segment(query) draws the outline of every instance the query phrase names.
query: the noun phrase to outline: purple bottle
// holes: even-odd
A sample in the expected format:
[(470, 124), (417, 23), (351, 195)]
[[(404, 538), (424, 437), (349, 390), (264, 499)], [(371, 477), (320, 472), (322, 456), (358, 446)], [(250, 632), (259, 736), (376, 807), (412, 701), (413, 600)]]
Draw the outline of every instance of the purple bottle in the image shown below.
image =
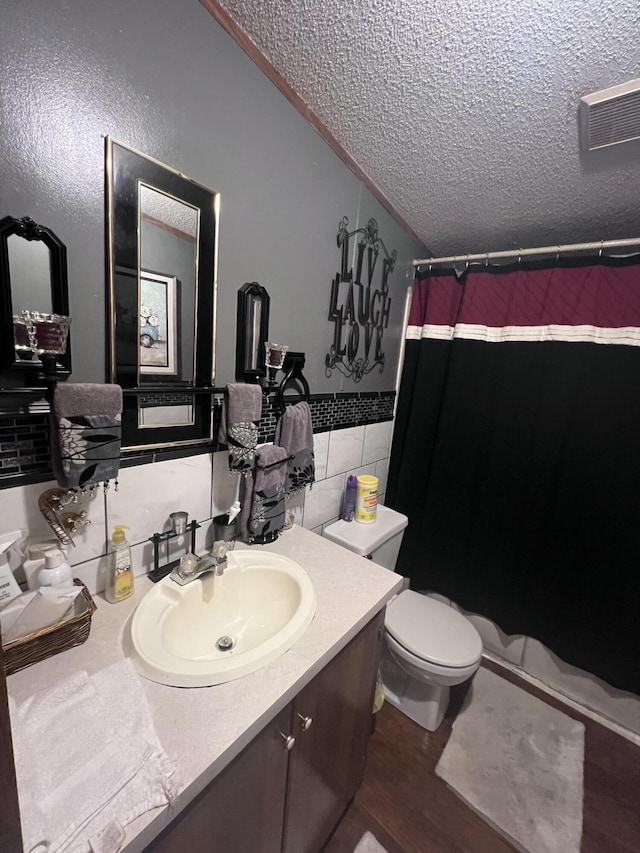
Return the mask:
[(353, 521), (355, 512), (356, 497), (357, 489), (357, 478), (353, 475), (349, 475), (347, 478), (345, 490), (341, 517), (344, 521), (349, 522)]

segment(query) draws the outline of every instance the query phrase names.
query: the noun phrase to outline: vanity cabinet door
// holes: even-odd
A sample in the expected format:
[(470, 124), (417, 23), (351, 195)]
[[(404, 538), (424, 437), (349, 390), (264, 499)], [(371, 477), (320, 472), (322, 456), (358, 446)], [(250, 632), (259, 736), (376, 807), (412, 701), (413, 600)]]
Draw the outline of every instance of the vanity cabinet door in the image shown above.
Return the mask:
[(325, 843), (355, 794), (361, 781), (368, 739), (371, 732), (373, 699), (383, 633), (384, 615), (383, 610), (354, 639), (295, 699), (293, 705), (293, 731), (296, 741), (290, 755), (283, 853), (317, 853)]
[(2, 808), (0, 812), (0, 851), (18, 851), (23, 849), (19, 808), (13, 754), (11, 727), (8, 704), (6, 678), (1, 637), (0, 640), (0, 756), (0, 790), (2, 794)]
[(146, 850), (155, 853), (184, 853), (188, 851), (205, 853), (280, 853), (282, 842), (282, 825), (289, 753), (281, 733), (289, 734), (291, 727), (291, 705), (288, 705), (245, 749), (171, 824)]

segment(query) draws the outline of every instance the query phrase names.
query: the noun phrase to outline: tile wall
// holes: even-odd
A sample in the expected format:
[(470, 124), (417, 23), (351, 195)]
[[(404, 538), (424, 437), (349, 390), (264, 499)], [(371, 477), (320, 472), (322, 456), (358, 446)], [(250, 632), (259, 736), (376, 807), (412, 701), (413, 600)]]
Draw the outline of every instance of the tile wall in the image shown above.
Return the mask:
[[(136, 575), (152, 569), (153, 548), (148, 540), (152, 533), (169, 529), (168, 514), (177, 509), (185, 510), (201, 524), (197, 539), (199, 550), (211, 545), (211, 519), (229, 508), (236, 496), (238, 477), (228, 472), (226, 451), (211, 453), (125, 468), (120, 471), (118, 493), (112, 486), (106, 494), (100, 491), (92, 501), (84, 501), (78, 508), (87, 508), (91, 524), (76, 536), (76, 546), (69, 555), (76, 576), (83, 580), (93, 594), (104, 588), (106, 541), (115, 524), (128, 524)], [(289, 501), (297, 523), (317, 533), (339, 517), (346, 476), (350, 474), (372, 473), (380, 479), (380, 500), (384, 504), (393, 421), (386, 421), (315, 433), (316, 483)], [(578, 702), (600, 713), (631, 731), (640, 734), (640, 697), (614, 688), (592, 675), (563, 662), (536, 640), (525, 636), (507, 636), (490, 620), (475, 614), (465, 613), (479, 631), (487, 651)], [(37, 507), (38, 496), (56, 483), (41, 483), (0, 490), (0, 516), (3, 533), (16, 529), (28, 530), (31, 536), (50, 538), (50, 532)], [(176, 550), (170, 557), (178, 556), (185, 543), (176, 539)]]
[[(74, 576), (84, 581), (93, 594), (104, 588), (107, 544), (115, 524), (128, 525), (135, 574), (142, 574), (153, 568), (153, 547), (149, 539), (154, 533), (169, 530), (169, 512), (184, 510), (202, 526), (197, 533), (198, 551), (211, 546), (211, 518), (227, 511), (235, 499), (239, 483), (238, 475), (229, 473), (226, 450), (210, 453), (124, 468), (119, 472), (117, 492), (113, 485), (105, 492), (99, 487), (94, 498), (81, 498), (74, 511), (86, 510), (91, 523), (75, 535), (75, 547), (69, 549), (68, 559), (74, 568)], [(368, 473), (378, 475), (383, 501), (387, 474), (393, 421), (377, 423), (317, 433), (314, 437), (316, 464), (316, 483), (291, 500), (290, 505), (299, 524), (320, 533), (323, 525), (335, 520), (339, 515), (346, 476), (351, 473)], [(52, 535), (38, 508), (38, 498), (44, 490), (58, 486), (54, 481), (0, 489), (0, 514), (3, 532), (18, 530), (35, 539), (51, 539)], [(184, 552), (184, 539), (172, 540), (173, 549), (169, 559)], [(20, 561), (17, 556), (12, 558), (12, 568), (16, 568)]]

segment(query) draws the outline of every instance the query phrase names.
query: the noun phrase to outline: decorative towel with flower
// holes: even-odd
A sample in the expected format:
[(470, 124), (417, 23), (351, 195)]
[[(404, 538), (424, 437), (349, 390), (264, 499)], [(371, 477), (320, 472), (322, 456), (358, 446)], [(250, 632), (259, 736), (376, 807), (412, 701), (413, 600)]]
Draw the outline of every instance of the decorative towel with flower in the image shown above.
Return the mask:
[(53, 471), (60, 486), (71, 489), (82, 488), (117, 478), (120, 459), (121, 434), (122, 394), (120, 386), (111, 384), (105, 385), (86, 383), (58, 385), (55, 390), (51, 411), (51, 450)]
[(221, 421), (218, 433), (218, 444), (226, 444), (229, 449), (229, 468), (231, 472), (237, 472), (246, 477), (254, 470), (255, 450), (258, 440), (258, 426), (262, 413), (262, 390), (260, 386), (242, 383), (227, 384), (226, 394), (223, 400)]
[(275, 433), (274, 444), (284, 448), (288, 458), (286, 475), (285, 490), (288, 495), (294, 494), (315, 482), (315, 469), (313, 436), (311, 411), (308, 403), (304, 401), (287, 407), (278, 422)]
[(264, 445), (256, 450), (254, 473), (242, 479), (241, 498), (242, 507), (239, 520), (242, 540), (251, 544), (265, 544), (276, 540), (285, 523), (285, 485), (287, 454), (283, 448), (273, 445)]

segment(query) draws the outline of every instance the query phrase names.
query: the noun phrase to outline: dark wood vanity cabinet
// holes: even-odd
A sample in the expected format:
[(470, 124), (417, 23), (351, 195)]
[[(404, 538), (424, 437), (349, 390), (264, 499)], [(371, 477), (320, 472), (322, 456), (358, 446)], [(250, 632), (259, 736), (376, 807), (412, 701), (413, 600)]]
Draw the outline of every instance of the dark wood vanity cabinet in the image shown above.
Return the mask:
[(2, 758), (0, 762), (0, 788), (3, 804), (0, 813), (0, 851), (19, 851), (23, 849), (19, 806), (13, 757), (11, 722), (9, 713), (4, 656), (1, 638), (0, 639), (0, 754)]
[(245, 749), (167, 828), (147, 849), (148, 853), (182, 853), (186, 850), (211, 853), (318, 853), (353, 797), (360, 783), (371, 726), (373, 696), (381, 646), (384, 615), (383, 610), (351, 641)]

